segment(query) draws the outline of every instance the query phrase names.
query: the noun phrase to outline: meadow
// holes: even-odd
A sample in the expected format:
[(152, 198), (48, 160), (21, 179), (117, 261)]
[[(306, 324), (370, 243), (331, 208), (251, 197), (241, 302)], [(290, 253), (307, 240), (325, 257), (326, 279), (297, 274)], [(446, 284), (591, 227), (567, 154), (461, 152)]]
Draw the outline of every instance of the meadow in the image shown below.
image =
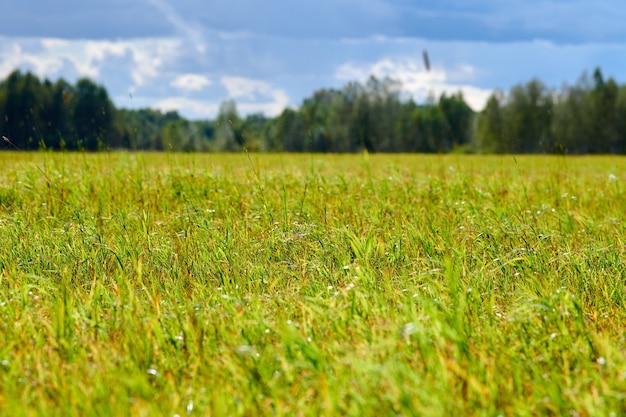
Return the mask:
[(626, 414), (626, 308), (625, 159), (620, 157), (359, 155), (167, 154), (134, 153), (68, 154), (4, 152), (0, 162), (0, 414), (15, 416), (333, 416), (498, 416), (617, 416)]

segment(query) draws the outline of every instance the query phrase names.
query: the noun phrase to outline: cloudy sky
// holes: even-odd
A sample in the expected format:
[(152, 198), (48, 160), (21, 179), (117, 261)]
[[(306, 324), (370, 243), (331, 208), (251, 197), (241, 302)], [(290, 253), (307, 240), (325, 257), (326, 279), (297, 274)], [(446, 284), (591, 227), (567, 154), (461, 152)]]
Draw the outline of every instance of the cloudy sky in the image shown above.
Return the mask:
[[(224, 99), (235, 98), (240, 113), (262, 112), (272, 116), (280, 113), (285, 106), (297, 106), (316, 89), (342, 86), (350, 80), (364, 80), (371, 74), (401, 80), (404, 90), (422, 102), (430, 93), (462, 91), (470, 106), (480, 111), (492, 89), (506, 89), (537, 76), (553, 88), (576, 81), (582, 73), (599, 66), (606, 75), (626, 83), (626, 3), (622, 0), (441, 0), (436, 2), (421, 0), (152, 0), (3, 0), (0, 4), (0, 79), (18, 67), (54, 80), (62, 76), (72, 82), (85, 75), (105, 85), (117, 106), (132, 108), (152, 107), (164, 110), (177, 110), (189, 118), (213, 118)], [(428, 49), (432, 68), (426, 73), (421, 53)]]

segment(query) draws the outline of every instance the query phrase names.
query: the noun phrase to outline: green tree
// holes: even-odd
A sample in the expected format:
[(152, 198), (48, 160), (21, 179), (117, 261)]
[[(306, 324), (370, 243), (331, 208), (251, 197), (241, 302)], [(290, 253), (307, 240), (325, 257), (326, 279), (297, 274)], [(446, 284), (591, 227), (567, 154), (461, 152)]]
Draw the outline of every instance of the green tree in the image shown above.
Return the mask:
[(118, 122), (127, 137), (128, 149), (164, 150), (163, 143), (163, 130), (168, 123), (182, 119), (180, 115), (174, 111), (163, 113), (157, 110), (149, 109), (130, 110), (122, 109), (116, 111)]
[(590, 140), (587, 151), (594, 153), (604, 153), (615, 152), (619, 141), (617, 129), (618, 123), (616, 109), (616, 105), (619, 92), (619, 88), (614, 80), (611, 78), (605, 81), (600, 69), (598, 67), (593, 74), (593, 88), (588, 92), (587, 107), (587, 117), (585, 119), (585, 130)]
[(505, 134), (508, 138), (508, 142), (506, 152), (519, 153), (530, 153), (546, 151), (552, 151), (554, 146), (551, 126), (553, 101), (552, 94), (541, 81), (534, 79), (526, 84), (513, 87), (507, 98), (507, 104), (504, 114)]
[(265, 127), (268, 122), (268, 118), (260, 113), (248, 115), (243, 121), (242, 126), (242, 137), (244, 138), (246, 149), (249, 151), (258, 151), (267, 149), (264, 139), (263, 134)]
[(306, 135), (304, 123), (304, 119), (298, 111), (288, 108), (282, 112), (273, 125), (270, 135), (270, 142), (275, 150), (289, 152), (301, 152), (306, 150), (304, 140)]
[(476, 134), (474, 139), (476, 142), (476, 146), (479, 151), (485, 153), (502, 153), (507, 151), (508, 144), (505, 138), (503, 107), (504, 96), (502, 92), (496, 90), (489, 98), (484, 109), (478, 117)]
[(587, 92), (584, 87), (580, 82), (577, 85), (569, 87), (565, 86), (558, 95), (554, 105), (553, 114), (552, 128), (554, 139), (554, 151), (561, 153), (569, 153), (574, 154), (586, 152), (588, 139), (585, 131), (584, 120), (587, 116), (586, 112), (587, 102)]
[(72, 111), (74, 106), (73, 102), (75, 99), (75, 91), (74, 87), (64, 80), (60, 79), (51, 86), (51, 99), (48, 108), (47, 115), (48, 133), (45, 139), (46, 146), (53, 149), (65, 149), (69, 143), (74, 142), (72, 120), (73, 116)]
[(236, 104), (233, 100), (227, 100), (221, 103), (216, 123), (216, 145), (218, 150), (230, 152), (240, 150), (245, 146), (245, 140), (243, 132), (243, 121), (239, 116), (237, 111)]
[(300, 109), (300, 113), (303, 118), (303, 125), (308, 131), (305, 133), (308, 144), (307, 149), (313, 152), (330, 152), (333, 146), (329, 134), (329, 129), (328, 122), (332, 103), (338, 93), (336, 90), (324, 89), (315, 92), (312, 97), (305, 99)]
[(451, 144), (446, 141), (448, 134), (450, 128), (440, 107), (431, 105), (418, 107), (412, 114), (410, 131), (414, 142), (410, 151), (425, 153), (444, 152), (451, 150)]
[(13, 143), (20, 149), (37, 149), (42, 138), (40, 126), (42, 126), (42, 112), (43, 108), (40, 99), (44, 98), (43, 88), (38, 78), (29, 72), (23, 75), (20, 71), (14, 71), (9, 75), (4, 84), (5, 94), (3, 125), (4, 134), (10, 136)]
[(105, 89), (87, 78), (81, 78), (76, 85), (76, 98), (74, 102), (73, 116), (76, 135), (79, 142), (79, 147), (92, 151), (108, 148), (112, 141), (112, 136), (116, 134), (113, 127), (114, 115), (114, 107)]
[(616, 138), (617, 140), (614, 152), (622, 154), (626, 153), (626, 85), (622, 85), (619, 90), (618, 95), (616, 102), (615, 114), (616, 118)]
[(201, 123), (189, 121), (181, 118), (175, 120), (169, 121), (165, 126), (163, 130), (163, 137), (164, 145), (166, 150), (189, 152), (203, 152), (215, 150), (210, 139), (206, 136)]
[(474, 113), (464, 100), (461, 92), (450, 96), (442, 94), (438, 104), (447, 122), (449, 138), (445, 141), (453, 147), (469, 144), (472, 139), (472, 133)]
[(396, 136), (397, 119), (402, 116), (402, 105), (399, 94), (401, 87), (400, 83), (388, 78), (380, 80), (372, 76), (367, 82), (355, 101), (353, 122), (356, 126), (359, 145), (369, 151), (397, 151), (401, 140)]

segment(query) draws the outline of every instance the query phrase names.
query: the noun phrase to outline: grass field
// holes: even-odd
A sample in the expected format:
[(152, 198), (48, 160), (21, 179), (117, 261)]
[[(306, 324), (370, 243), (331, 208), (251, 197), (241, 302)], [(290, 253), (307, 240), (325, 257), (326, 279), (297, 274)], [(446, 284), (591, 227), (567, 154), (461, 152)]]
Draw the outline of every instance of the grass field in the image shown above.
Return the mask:
[(11, 416), (249, 416), (258, 415), (449, 416), (624, 415), (626, 411), (626, 265), (626, 159), (614, 157), (561, 157), (247, 155), (1, 153), (0, 169), (0, 415)]

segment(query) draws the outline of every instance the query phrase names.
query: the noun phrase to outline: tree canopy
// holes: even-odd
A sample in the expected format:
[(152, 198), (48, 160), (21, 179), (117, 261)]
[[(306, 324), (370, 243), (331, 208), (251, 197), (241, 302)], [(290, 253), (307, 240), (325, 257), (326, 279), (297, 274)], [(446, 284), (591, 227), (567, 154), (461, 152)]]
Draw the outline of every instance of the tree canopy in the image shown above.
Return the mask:
[(95, 151), (111, 149), (193, 151), (236, 151), (244, 149), (254, 151), (313, 152), (412, 152), (437, 153), (452, 152), (515, 153), (626, 153), (626, 87), (604, 77), (599, 68), (591, 76), (584, 74), (574, 86), (564, 85), (560, 90), (550, 89), (538, 78), (513, 87), (509, 92), (495, 91), (489, 98), (484, 109), (477, 114), (468, 106), (461, 93), (445, 94), (419, 104), (403, 95), (401, 85), (393, 79), (372, 77), (364, 83), (350, 82), (340, 89), (320, 89), (304, 100), (298, 108), (287, 108), (274, 119), (258, 114), (241, 117), (233, 100), (224, 101), (215, 120), (187, 121), (176, 112), (164, 112), (148, 109), (131, 110), (115, 108), (104, 87), (87, 78), (80, 79), (73, 85), (62, 79), (56, 81), (42, 80), (30, 73), (15, 71), (0, 83), (0, 133), (10, 138), (16, 148), (24, 150), (42, 149)]

